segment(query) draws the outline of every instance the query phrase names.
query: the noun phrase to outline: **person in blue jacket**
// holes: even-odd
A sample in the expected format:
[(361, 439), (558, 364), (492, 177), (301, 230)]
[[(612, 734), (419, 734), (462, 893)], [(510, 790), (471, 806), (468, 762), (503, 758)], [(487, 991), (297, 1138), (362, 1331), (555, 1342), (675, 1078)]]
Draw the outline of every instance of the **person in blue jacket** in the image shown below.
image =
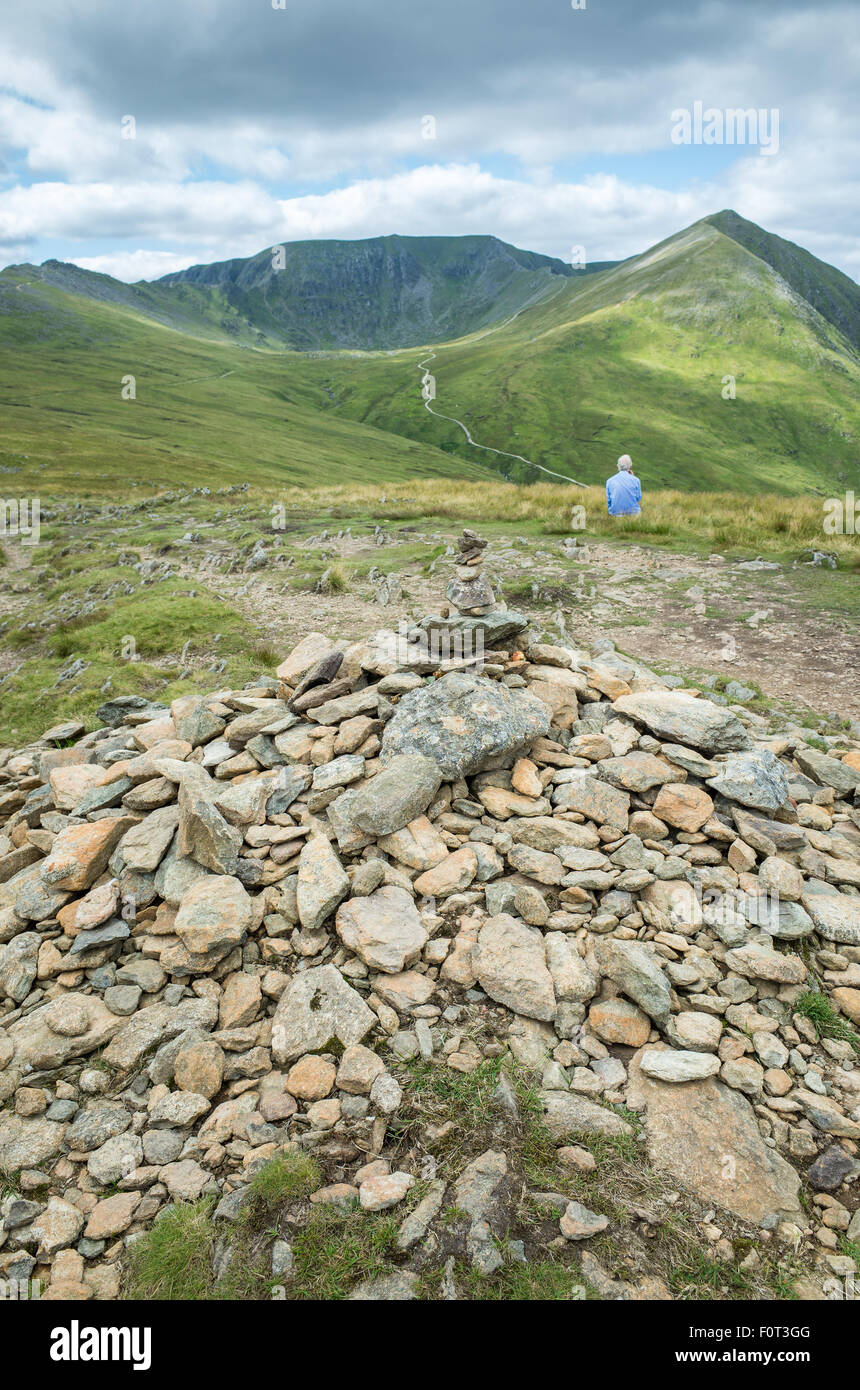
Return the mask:
[(632, 515), (637, 516), (641, 514), (641, 504), (642, 490), (640, 480), (633, 474), (633, 464), (630, 456), (625, 454), (617, 460), (617, 473), (608, 479), (606, 485), (607, 508), (610, 516)]

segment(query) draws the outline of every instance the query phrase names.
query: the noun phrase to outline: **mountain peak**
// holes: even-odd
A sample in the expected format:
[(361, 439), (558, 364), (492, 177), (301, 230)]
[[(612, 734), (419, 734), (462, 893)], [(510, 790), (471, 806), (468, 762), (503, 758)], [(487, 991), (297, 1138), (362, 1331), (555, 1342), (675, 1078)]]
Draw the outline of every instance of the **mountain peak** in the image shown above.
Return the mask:
[(822, 261), (800, 246), (765, 230), (730, 208), (702, 219), (770, 266), (792, 289), (809, 303), (825, 320), (838, 329), (856, 350), (860, 350), (860, 286), (848, 276), (831, 265)]

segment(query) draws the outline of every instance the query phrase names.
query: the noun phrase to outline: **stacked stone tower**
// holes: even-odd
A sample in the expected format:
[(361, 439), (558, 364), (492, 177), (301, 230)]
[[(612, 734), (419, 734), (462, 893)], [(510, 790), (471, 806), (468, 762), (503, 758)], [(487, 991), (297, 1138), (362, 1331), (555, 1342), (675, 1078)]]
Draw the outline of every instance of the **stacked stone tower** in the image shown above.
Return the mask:
[(488, 543), (471, 530), (465, 529), (458, 540), (455, 564), (455, 574), (447, 586), (446, 596), (461, 615), (472, 617), (482, 616), (495, 610), (497, 606), (492, 587), (483, 572), (483, 553)]

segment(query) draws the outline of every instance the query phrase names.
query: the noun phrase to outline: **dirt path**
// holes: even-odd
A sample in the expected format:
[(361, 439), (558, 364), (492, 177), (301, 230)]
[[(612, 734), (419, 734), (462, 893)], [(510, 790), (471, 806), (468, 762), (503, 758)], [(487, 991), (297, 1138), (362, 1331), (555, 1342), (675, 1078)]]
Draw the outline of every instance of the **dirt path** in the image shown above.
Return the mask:
[(555, 478), (582, 487), (587, 486), (568, 475), (559, 474), (523, 456), (491, 446), (476, 441), (463, 421), (435, 410), (430, 401), (435, 398), (435, 379), (426, 365), (438, 355), (434, 352), (417, 364), (422, 373), (421, 386), (425, 407), (435, 417), (451, 422), (458, 426), (464, 434), (468, 443), (474, 447), (494, 454), (498, 456), (512, 458)]
[[(560, 539), (518, 535), (514, 529), (488, 523), (487, 573), (500, 580), (507, 604), (524, 610), (540, 630), (583, 646), (608, 636), (620, 650), (659, 670), (705, 685), (704, 677), (721, 677), (755, 687), (788, 712), (860, 718), (860, 655), (851, 576), (805, 567), (743, 565), (717, 557), (696, 557), (630, 544), (578, 539), (577, 547), (565, 549)], [(337, 534), (309, 518), (298, 523), (273, 547), (270, 530), (261, 530), (270, 561), (262, 570), (225, 572), (237, 560), (238, 548), (211, 523), (188, 518), (185, 525), (201, 531), (193, 543), (169, 546), (169, 567), (190, 590), (204, 588), (246, 617), (254, 636), (280, 654), (314, 628), (351, 641), (440, 609), (452, 561), (441, 552), (459, 528), (387, 523), (385, 544), (378, 547), (365, 525)], [(47, 609), (39, 596), (54, 582), (43, 549), (5, 539), (6, 565), (0, 565), (0, 677), (19, 665), (26, 654), (18, 641), (5, 642), (3, 634), (26, 620), (39, 627), (48, 611), (56, 616), (57, 600)], [(164, 566), (165, 547), (135, 543), (138, 518), (111, 529), (113, 558), (121, 545)], [(349, 579), (340, 593), (312, 593), (310, 576), (336, 560)], [(372, 566), (397, 576), (402, 590), (394, 603), (376, 602), (377, 585), (367, 576)], [(179, 653), (165, 653), (163, 661), (169, 665)], [(180, 535), (182, 519), (173, 518)]]
[[(437, 352), (433, 351), (416, 365), (422, 373), (421, 382), (421, 393), (427, 411), (436, 417), (455, 424), (461, 429), (469, 444), (474, 447), (501, 457), (508, 457), (524, 463), (546, 475), (580, 487), (587, 486), (567, 474), (563, 475), (554, 471), (523, 456), (476, 441), (463, 421), (435, 410), (431, 403), (435, 396), (435, 379), (430, 372), (427, 364), (437, 357)], [(542, 300), (555, 298), (564, 288), (563, 284), (555, 295), (545, 296), (541, 293), (534, 295), (511, 316), (474, 337), (472, 341), (488, 336), (505, 328), (536, 302)]]
[[(810, 604), (810, 585), (827, 582), (827, 574), (802, 568), (746, 569), (731, 562), (714, 563), (702, 559), (643, 551), (640, 547), (592, 545), (582, 566), (598, 590), (587, 627), (613, 638), (619, 647), (647, 663), (685, 675), (708, 673), (759, 686), (765, 696), (789, 705), (856, 718), (860, 715), (860, 647), (855, 623)], [(610, 582), (600, 578), (611, 565)]]
[[(488, 570), (501, 578), (509, 606), (523, 608), (539, 626), (550, 626), (561, 614), (569, 637), (586, 645), (596, 637), (610, 637), (621, 650), (654, 667), (695, 680), (707, 674), (758, 686), (766, 697), (793, 709), (860, 718), (860, 654), (855, 627), (807, 603), (810, 583), (823, 581), (819, 572), (786, 568), (743, 569), (732, 563), (606, 543), (584, 544), (568, 559), (558, 542), (509, 538), (495, 539), (487, 553)], [(290, 571), (269, 569), (252, 578), (245, 574), (207, 577), (208, 586), (245, 614), (272, 645), (281, 650), (314, 627), (343, 638), (356, 638), (439, 609), (451, 562), (443, 556), (430, 576), (414, 559), (396, 563), (397, 546), (424, 541), (428, 547), (454, 538), (451, 532), (412, 530), (406, 535), (395, 532), (382, 552), (364, 537), (327, 538), (325, 546), (349, 568), (385, 556), (389, 569), (392, 562), (404, 589), (403, 599), (389, 606), (373, 602), (373, 585), (357, 574), (347, 592), (330, 595), (281, 590)]]

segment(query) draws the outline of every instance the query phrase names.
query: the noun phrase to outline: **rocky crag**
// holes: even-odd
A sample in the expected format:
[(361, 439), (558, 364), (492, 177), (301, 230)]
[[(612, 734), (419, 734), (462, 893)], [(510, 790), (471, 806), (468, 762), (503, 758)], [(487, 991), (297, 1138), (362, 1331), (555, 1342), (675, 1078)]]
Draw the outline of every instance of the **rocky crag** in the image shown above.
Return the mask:
[[(730, 1232), (746, 1231), (750, 1268), (764, 1246), (804, 1265), (794, 1290), (809, 1298), (855, 1271), (860, 1213), (860, 741), (811, 747), (794, 725), (776, 733), (756, 714), (675, 689), (620, 653), (544, 644), (496, 600), (481, 572), (483, 542), (465, 532), (448, 596), (460, 611), (345, 647), (312, 632), (282, 661), (275, 678), (161, 705), (120, 695), (97, 710), (98, 727), (56, 726), (27, 748), (0, 752), (0, 1268), (0, 1280), (39, 1280), (49, 1298), (119, 1298), (130, 1254), (171, 1208), (211, 1196), (215, 1228), (232, 1229), (259, 1173), (283, 1156), (314, 1154), (325, 1177), (296, 1215), (326, 1206), (398, 1216), (397, 1265), (351, 1297), (421, 1298), (426, 1268), (444, 1264), (451, 1298), (454, 1250), (478, 1278), (532, 1252), (509, 1236), (513, 1163), (507, 1140), (522, 1118), (516, 1089), (500, 1069), (490, 1147), (454, 1166), (445, 1144), (456, 1124), (432, 1125), (409, 1098), (410, 1066), (467, 1077), (495, 1058), (529, 1081), (561, 1175), (594, 1169), (589, 1140), (630, 1141), (668, 1186), (662, 1202), (634, 1219), (655, 1226), (670, 1208), (696, 1220), (716, 1258), (731, 1256)], [(672, 1289), (640, 1267), (617, 1279), (588, 1248), (618, 1220), (575, 1199), (561, 1178), (558, 1191), (530, 1191), (547, 1220), (545, 1250), (575, 1250), (590, 1288), (604, 1298), (666, 1298)], [(279, 1238), (266, 1257), (289, 1295), (291, 1243)], [(446, 656), (439, 641), (480, 631), (482, 654)]]

